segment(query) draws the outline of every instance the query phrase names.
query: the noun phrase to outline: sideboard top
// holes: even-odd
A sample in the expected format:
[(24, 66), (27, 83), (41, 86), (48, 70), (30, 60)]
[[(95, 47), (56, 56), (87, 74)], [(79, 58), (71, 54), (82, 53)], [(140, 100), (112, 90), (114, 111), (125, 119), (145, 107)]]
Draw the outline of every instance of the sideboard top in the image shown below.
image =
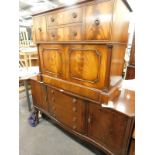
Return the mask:
[[(69, 6), (65, 5), (62, 5), (53, 9), (52, 9), (38, 13), (31, 15), (34, 16), (35, 16), (50, 12), (58, 10), (67, 8), (72, 7), (76, 5), (79, 5), (84, 3), (87, 2), (98, 1), (96, 0), (81, 0), (81, 1), (76, 3)], [(130, 11), (132, 12), (133, 11), (127, 0), (122, 0), (126, 6), (129, 10)], [(108, 0), (104, 0), (106, 1)]]

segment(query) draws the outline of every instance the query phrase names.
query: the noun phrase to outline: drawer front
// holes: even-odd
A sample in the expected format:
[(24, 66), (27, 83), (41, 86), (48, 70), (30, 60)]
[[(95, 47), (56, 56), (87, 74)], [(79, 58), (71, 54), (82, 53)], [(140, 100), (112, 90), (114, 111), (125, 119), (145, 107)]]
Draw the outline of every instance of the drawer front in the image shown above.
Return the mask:
[(83, 8), (73, 8), (75, 9), (71, 9), (63, 12), (64, 15), (63, 20), (64, 18), (63, 24), (67, 24), (72, 23), (82, 22), (83, 16)]
[(84, 132), (85, 124), (84, 126), (85, 120), (85, 105), (82, 100), (80, 100), (76, 98), (70, 96), (62, 93), (58, 91), (51, 88), (48, 88), (49, 104), (49, 111), (51, 115), (64, 124), (74, 130), (78, 131), (82, 133)]
[(99, 106), (92, 103), (89, 104), (89, 109), (88, 128), (88, 136), (93, 139), (97, 142), (101, 143), (102, 145), (115, 154), (120, 155), (124, 155), (124, 151), (128, 148), (127, 145), (123, 145), (128, 142), (126, 138), (130, 138), (131, 135), (128, 133), (126, 131), (128, 124), (128, 117), (124, 115), (106, 108), (102, 108)]
[(110, 0), (105, 2), (106, 1), (97, 2), (91, 5), (86, 6), (85, 29), (85, 34), (86, 40), (109, 40), (110, 38), (110, 30), (112, 18), (112, 14), (113, 2), (114, 1)]
[(63, 28), (52, 28), (54, 29), (49, 29), (47, 30), (48, 36), (48, 41), (63, 41), (63, 35), (64, 31), (63, 33)]
[(48, 27), (54, 26), (58, 25), (58, 18), (57, 13), (53, 13), (46, 16), (47, 26)]
[(82, 25), (81, 24), (77, 24), (75, 25), (64, 27), (64, 41), (73, 40), (82, 40)]
[(46, 41), (47, 37), (46, 28), (46, 21), (45, 16), (39, 16), (37, 17), (33, 17), (33, 23), (34, 27), (33, 28), (33, 32), (35, 33), (33, 37), (35, 38), (35, 41)]

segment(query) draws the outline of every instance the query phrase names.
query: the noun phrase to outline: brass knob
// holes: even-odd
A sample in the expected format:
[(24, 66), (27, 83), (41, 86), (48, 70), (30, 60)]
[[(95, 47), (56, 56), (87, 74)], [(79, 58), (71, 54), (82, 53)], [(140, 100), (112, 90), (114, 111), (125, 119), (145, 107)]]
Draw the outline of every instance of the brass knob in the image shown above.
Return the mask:
[(77, 32), (73, 32), (73, 36), (77, 36)]
[(76, 129), (76, 125), (73, 125), (73, 129)]
[(73, 109), (73, 112), (75, 112), (77, 111), (76, 107), (73, 107), (72, 111)]
[(73, 117), (73, 122), (76, 122), (77, 120), (77, 118), (75, 117)]
[(55, 98), (52, 98), (52, 102), (56, 101), (55, 100)]
[(72, 17), (75, 18), (77, 17), (77, 13), (73, 12), (75, 13), (72, 13)]
[(54, 22), (55, 20), (52, 16), (51, 18), (51, 22)]
[(55, 91), (51, 90), (51, 93), (54, 94), (54, 92)]
[(53, 32), (52, 35), (53, 39), (55, 36), (55, 34)]
[(53, 113), (53, 117), (56, 117), (55, 113), (54, 115)]
[(75, 103), (77, 102), (77, 99), (75, 98), (73, 98), (72, 102)]
[(38, 29), (41, 33), (42, 29), (40, 26)]
[(100, 25), (100, 23), (99, 19), (97, 19), (96, 18), (95, 23), (96, 26)]
[(56, 110), (55, 106), (53, 106), (53, 110)]

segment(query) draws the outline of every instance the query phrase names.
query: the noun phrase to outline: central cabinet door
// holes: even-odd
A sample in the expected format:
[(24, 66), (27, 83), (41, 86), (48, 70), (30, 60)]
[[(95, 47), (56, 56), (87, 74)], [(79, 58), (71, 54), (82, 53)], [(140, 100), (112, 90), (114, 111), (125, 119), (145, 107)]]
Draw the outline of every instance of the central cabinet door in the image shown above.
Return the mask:
[(68, 77), (67, 77), (70, 81), (81, 84), (87, 86), (97, 88), (101, 88), (101, 89), (105, 87), (107, 81), (105, 80), (106, 78), (106, 74), (108, 70), (109, 65), (108, 64), (108, 58), (109, 54), (108, 49), (106, 45), (71, 45), (70, 47), (69, 45), (67, 49), (68, 53), (67, 62), (69, 63), (68, 66)]
[(81, 133), (84, 133), (85, 127), (85, 105), (84, 101), (81, 100), (70, 96), (70, 95), (65, 94), (58, 91), (54, 89), (50, 88), (48, 88), (48, 92), (49, 108), (49, 113), (58, 120), (62, 123), (68, 127)]
[(127, 132), (126, 131), (127, 129), (128, 117), (120, 113), (107, 108), (102, 108), (101, 106), (93, 104), (94, 103), (89, 103), (89, 109), (88, 128), (88, 136), (93, 139), (97, 142), (101, 143), (103, 146), (112, 152), (116, 155), (125, 155), (125, 151), (127, 151), (127, 145), (124, 143), (127, 143), (127, 136), (129, 139), (129, 136)]
[(65, 58), (63, 48), (63, 46), (59, 45), (43, 45), (39, 47), (40, 60), (42, 73), (47, 75), (56, 77), (63, 78), (65, 73), (64, 74), (65, 66)]

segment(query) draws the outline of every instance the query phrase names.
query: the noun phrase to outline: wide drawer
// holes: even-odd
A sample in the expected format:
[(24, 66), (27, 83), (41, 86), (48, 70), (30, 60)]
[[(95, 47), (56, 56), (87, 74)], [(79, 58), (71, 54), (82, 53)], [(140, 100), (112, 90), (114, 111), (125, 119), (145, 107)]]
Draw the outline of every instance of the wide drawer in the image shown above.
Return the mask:
[(83, 133), (85, 128), (85, 105), (84, 101), (81, 100), (66, 94), (60, 92), (52, 88), (49, 88), (48, 86), (48, 95), (49, 109), (49, 113), (58, 120), (64, 124), (72, 129)]

